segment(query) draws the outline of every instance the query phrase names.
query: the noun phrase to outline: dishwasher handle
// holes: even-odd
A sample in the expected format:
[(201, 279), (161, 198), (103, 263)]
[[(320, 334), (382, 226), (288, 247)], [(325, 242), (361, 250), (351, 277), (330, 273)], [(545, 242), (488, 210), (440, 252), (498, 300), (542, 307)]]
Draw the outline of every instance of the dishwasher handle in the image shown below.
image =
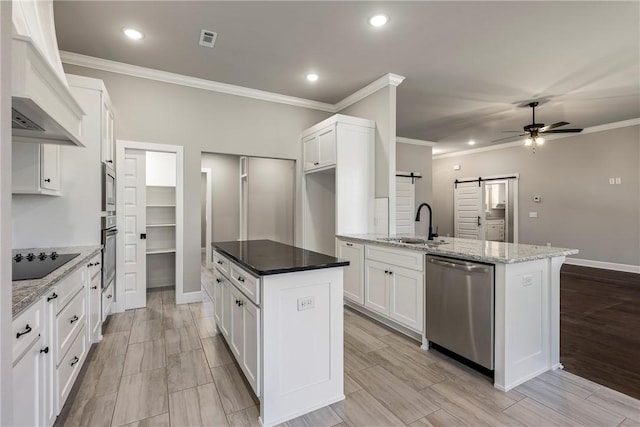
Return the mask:
[(433, 258), (428, 258), (428, 262), (441, 266), (449, 268), (452, 268), (469, 272), (485, 273), (489, 271), (491, 267), (482, 265), (463, 262), (457, 262), (453, 260), (444, 260)]

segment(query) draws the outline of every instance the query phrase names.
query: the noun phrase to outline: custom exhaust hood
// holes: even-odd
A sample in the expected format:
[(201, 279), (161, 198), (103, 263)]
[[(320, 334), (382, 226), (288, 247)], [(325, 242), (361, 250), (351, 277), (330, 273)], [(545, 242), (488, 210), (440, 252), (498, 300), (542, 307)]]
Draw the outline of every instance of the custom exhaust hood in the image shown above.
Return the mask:
[(83, 146), (82, 133), (82, 119), (84, 112), (69, 90), (60, 59), (55, 32), (52, 0), (31, 1), (27, 0), (13, 0), (12, 74), (12, 141), (23, 142)]

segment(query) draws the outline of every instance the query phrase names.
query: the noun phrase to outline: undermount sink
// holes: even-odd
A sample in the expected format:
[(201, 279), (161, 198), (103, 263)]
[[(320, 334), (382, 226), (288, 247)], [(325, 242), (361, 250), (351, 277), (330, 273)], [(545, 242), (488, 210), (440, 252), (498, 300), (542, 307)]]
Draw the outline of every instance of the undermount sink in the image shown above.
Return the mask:
[(401, 243), (410, 244), (414, 244), (430, 246), (438, 246), (447, 243), (444, 241), (428, 240), (423, 238), (409, 237), (388, 237), (386, 238), (379, 238), (378, 240)]

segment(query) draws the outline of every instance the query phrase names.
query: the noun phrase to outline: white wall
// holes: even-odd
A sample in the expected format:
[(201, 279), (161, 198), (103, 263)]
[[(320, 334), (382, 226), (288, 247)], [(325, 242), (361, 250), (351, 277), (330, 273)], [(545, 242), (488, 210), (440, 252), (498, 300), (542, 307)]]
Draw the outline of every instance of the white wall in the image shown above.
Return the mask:
[(163, 186), (176, 187), (176, 157), (175, 153), (146, 151), (146, 185), (153, 186)]
[[(304, 129), (328, 117), (329, 113), (214, 92), (81, 67), (66, 65), (65, 72), (103, 79), (110, 96), (116, 115), (116, 138), (137, 141), (184, 146), (184, 180), (185, 184), (184, 203), (184, 237), (185, 241), (184, 262), (184, 292), (190, 292), (200, 290), (200, 196), (201, 152), (214, 152), (294, 159), (299, 160), (301, 155), (300, 134)], [(298, 166), (297, 175), (298, 181), (301, 172)]]
[(11, 336), (12, 306), (11, 267), (12, 232), (11, 227), (11, 142), (10, 112), (11, 108), (11, 67), (12, 1), (0, 1), (0, 285), (0, 339), (0, 425), (12, 425), (12, 340)]
[[(585, 134), (549, 141), (533, 154), (531, 149), (521, 146), (452, 157), (434, 158), (433, 165), (434, 214), (436, 223), (440, 225), (440, 234), (453, 233), (453, 183), (456, 178), (474, 177), (507, 173), (519, 173), (519, 242), (529, 244), (543, 244), (550, 243), (554, 246), (576, 248), (581, 251), (575, 258), (640, 266), (640, 125)], [(621, 177), (621, 185), (608, 185), (611, 177)], [(542, 203), (535, 203), (531, 198), (536, 195), (541, 195)], [(538, 218), (529, 218), (528, 212), (538, 212)], [(461, 171), (452, 170), (455, 164), (461, 165)]]
[[(432, 147), (428, 146), (403, 143), (398, 143), (396, 147), (396, 171), (417, 172), (421, 173), (422, 178), (415, 180), (415, 205), (416, 209), (422, 203), (429, 203), (433, 208), (432, 197)], [(428, 231), (428, 212), (423, 212), (420, 222), (415, 223), (415, 234), (420, 235), (426, 235)], [(434, 233), (436, 224), (434, 221)]]
[(338, 113), (376, 121), (375, 148), (375, 197), (389, 197), (389, 215), (390, 233), (395, 233), (395, 176), (396, 154), (396, 86), (389, 85), (339, 112)]

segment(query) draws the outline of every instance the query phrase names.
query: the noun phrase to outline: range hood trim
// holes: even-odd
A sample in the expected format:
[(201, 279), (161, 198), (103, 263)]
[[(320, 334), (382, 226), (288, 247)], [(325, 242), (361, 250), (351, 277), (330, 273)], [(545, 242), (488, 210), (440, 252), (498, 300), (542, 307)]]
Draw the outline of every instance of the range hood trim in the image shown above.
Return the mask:
[(73, 96), (67, 84), (63, 81), (43, 55), (30, 37), (14, 34), (12, 40), (12, 107), (46, 130), (44, 131), (28, 130), (12, 128), (12, 141), (20, 142), (44, 143), (62, 145), (85, 146), (82, 140), (82, 119), (84, 112), (79, 104)]

